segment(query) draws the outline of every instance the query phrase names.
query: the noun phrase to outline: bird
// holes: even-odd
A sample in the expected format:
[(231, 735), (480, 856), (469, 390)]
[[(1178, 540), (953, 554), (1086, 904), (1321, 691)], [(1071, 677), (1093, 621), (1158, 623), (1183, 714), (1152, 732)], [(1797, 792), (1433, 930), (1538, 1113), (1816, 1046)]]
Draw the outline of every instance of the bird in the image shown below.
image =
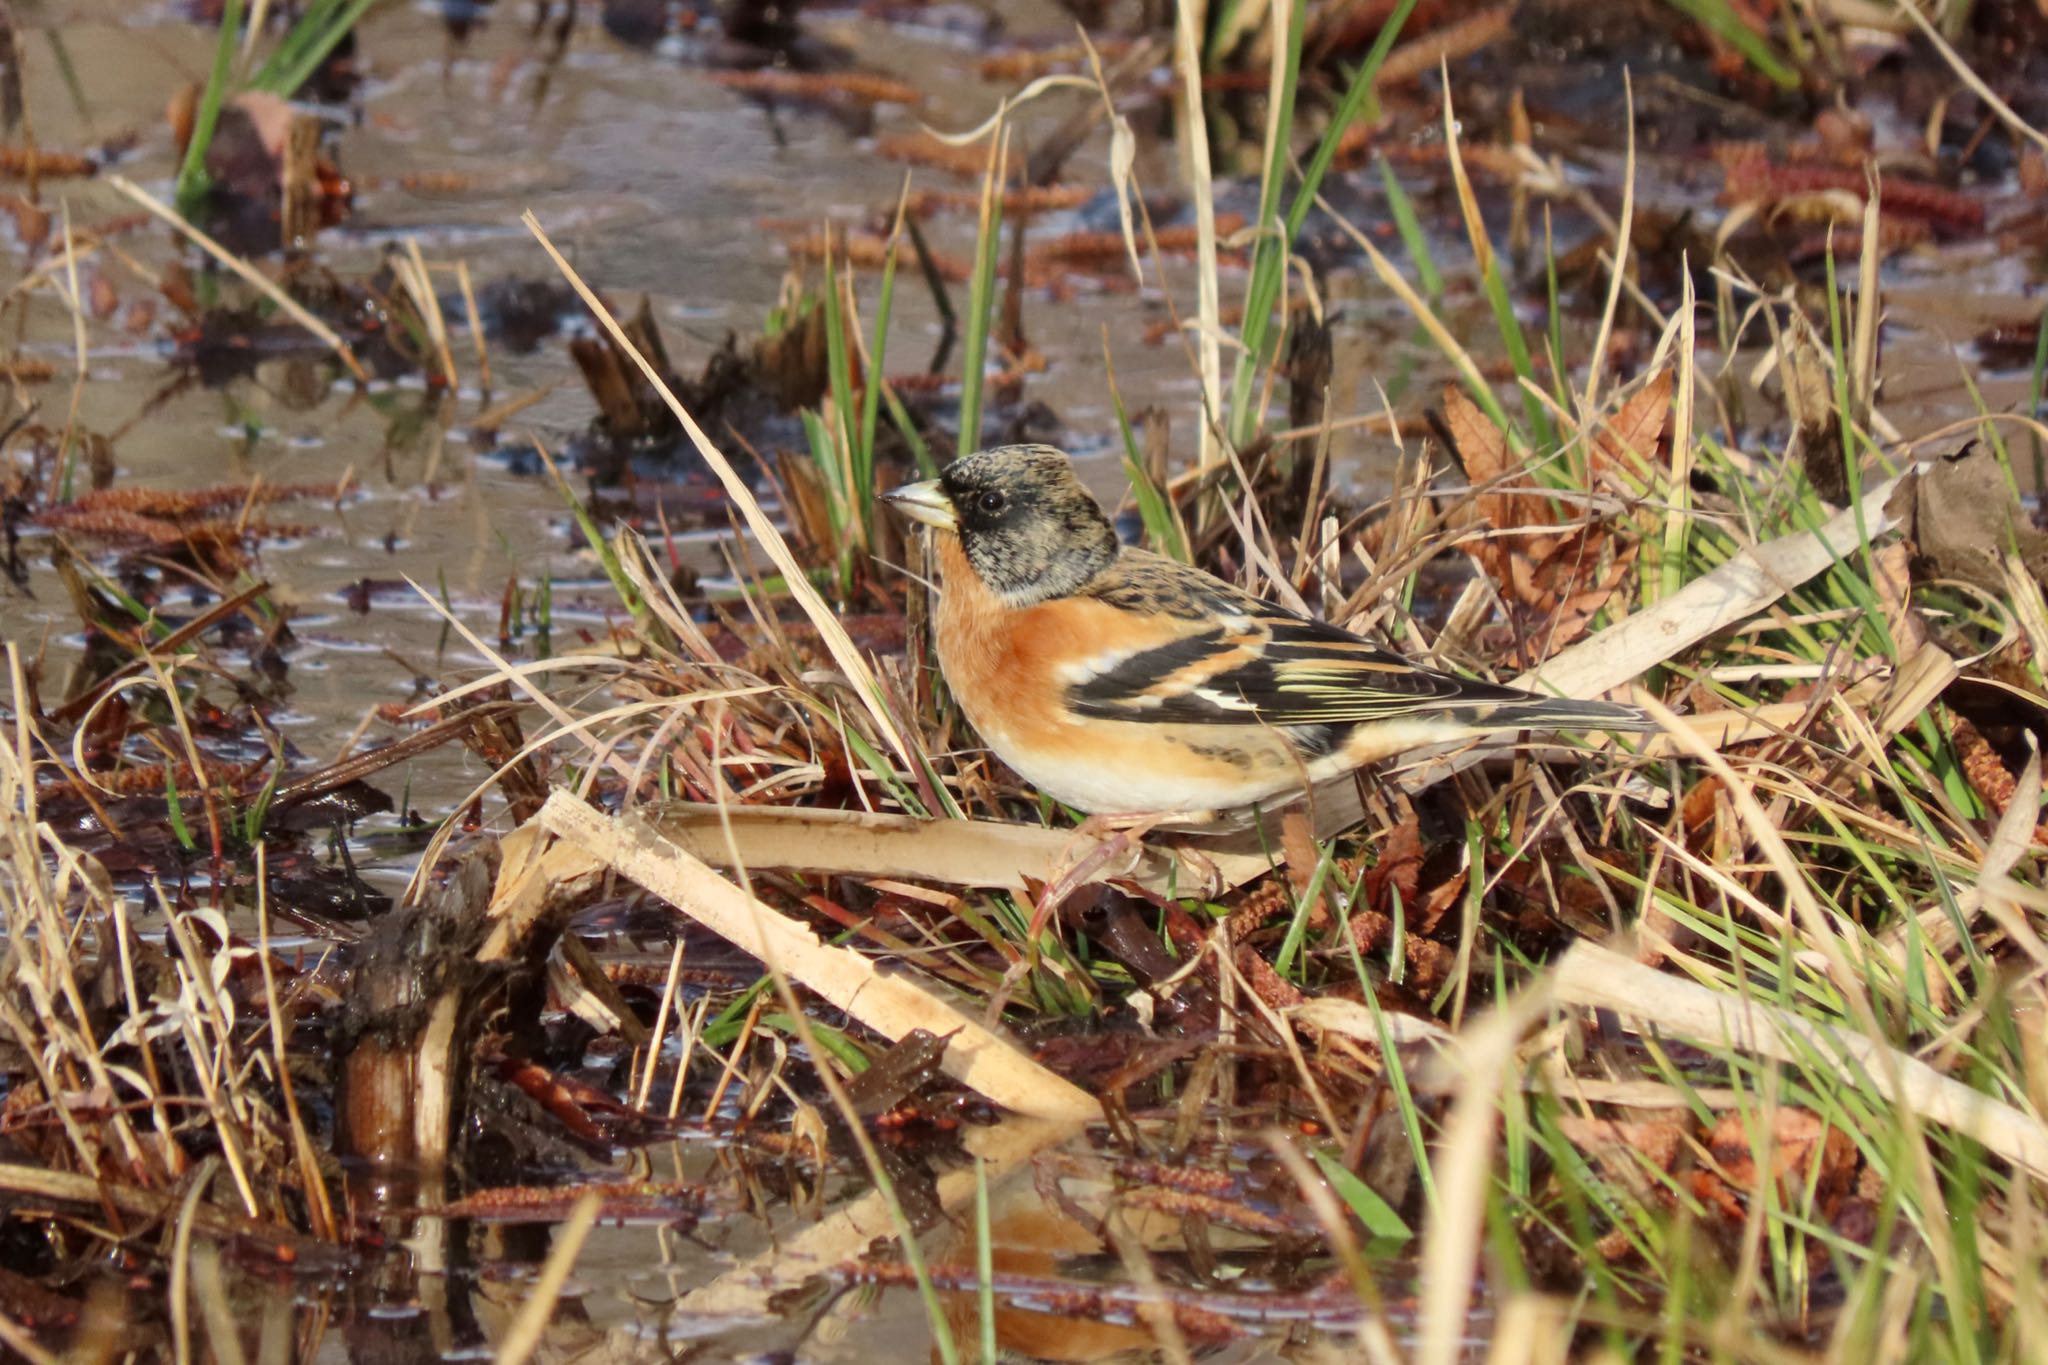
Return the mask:
[(903, 485), (882, 496), (907, 517), (930, 528), (939, 580), (932, 622), (939, 669), (967, 721), (991, 750), (1038, 791), (1095, 819), (1214, 815), (1293, 799), (1321, 782), (1430, 744), (1519, 731), (1647, 731), (1658, 727), (1641, 709), (1614, 703), (1546, 697), (1421, 666), (1363, 637), (1242, 590), (1196, 567), (1120, 542), (1111, 519), (1082, 483), (1067, 453), (1047, 445), (1013, 445), (975, 452), (949, 463), (937, 478)]

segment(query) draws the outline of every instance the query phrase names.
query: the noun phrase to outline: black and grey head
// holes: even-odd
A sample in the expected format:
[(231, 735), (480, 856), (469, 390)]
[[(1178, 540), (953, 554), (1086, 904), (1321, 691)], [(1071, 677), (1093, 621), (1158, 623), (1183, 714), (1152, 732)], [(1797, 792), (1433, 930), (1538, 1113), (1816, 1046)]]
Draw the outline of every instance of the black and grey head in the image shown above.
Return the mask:
[(1074, 592), (1113, 564), (1120, 549), (1111, 521), (1077, 477), (1067, 454), (1051, 446), (1018, 445), (985, 450), (955, 460), (938, 479), (899, 488), (885, 496), (911, 518), (958, 535), (968, 563), (985, 586), (1015, 606), (1027, 605)]

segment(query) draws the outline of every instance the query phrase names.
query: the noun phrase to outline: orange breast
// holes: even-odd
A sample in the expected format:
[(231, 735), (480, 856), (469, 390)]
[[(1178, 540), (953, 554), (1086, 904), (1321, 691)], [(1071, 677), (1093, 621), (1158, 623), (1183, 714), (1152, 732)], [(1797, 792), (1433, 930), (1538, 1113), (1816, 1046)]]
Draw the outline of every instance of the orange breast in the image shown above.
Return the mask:
[(1258, 726), (1202, 726), (1109, 720), (1077, 716), (1063, 706), (1073, 666), (1174, 640), (1186, 626), (1171, 620), (1150, 622), (1096, 600), (1068, 597), (1016, 608), (989, 591), (972, 571), (954, 535), (935, 535), (942, 590), (934, 618), (936, 646), (948, 686), (975, 731), (1013, 770), (1056, 799), (1085, 811), (1125, 813), (1222, 809), (1258, 800), (1297, 785), (1303, 770), (1279, 734)]
[(1057, 745), (1065, 738), (1060, 705), (1067, 684), (1059, 675), (1060, 664), (1108, 650), (1113, 644), (1116, 612), (1099, 604), (1067, 599), (1020, 608), (1010, 606), (983, 585), (969, 565), (956, 535), (935, 535), (942, 590), (934, 619), (936, 643), (948, 686), (977, 732), (1006, 759), (1012, 749)]

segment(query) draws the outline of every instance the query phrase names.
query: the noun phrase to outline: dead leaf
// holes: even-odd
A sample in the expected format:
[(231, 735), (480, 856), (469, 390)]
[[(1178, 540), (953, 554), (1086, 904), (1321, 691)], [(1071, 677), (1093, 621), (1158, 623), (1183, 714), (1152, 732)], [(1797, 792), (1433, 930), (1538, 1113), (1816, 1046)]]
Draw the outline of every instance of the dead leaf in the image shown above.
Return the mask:
[[(1786, 1201), (1803, 1200), (1811, 1187), (1823, 1215), (1830, 1211), (1852, 1187), (1858, 1162), (1855, 1144), (1849, 1135), (1805, 1108), (1785, 1107), (1769, 1112), (1769, 1133), (1763, 1136), (1770, 1163), (1769, 1175)], [(1705, 1140), (1715, 1167), (1695, 1173), (1692, 1182), (1695, 1194), (1719, 1208), (1735, 1222), (1747, 1217), (1743, 1197), (1757, 1193), (1764, 1177), (1759, 1165), (1753, 1114), (1732, 1113), (1723, 1114)]]
[[(1510, 662), (1528, 667), (1578, 639), (1619, 588), (1636, 556), (1636, 542), (1604, 519), (1559, 520), (1559, 509), (1548, 495), (1515, 474), (1504, 436), (1462, 392), (1446, 391), (1445, 422), (1476, 492), (1473, 505), (1479, 519), (1493, 530), (1467, 548), (1479, 567), (1498, 585), (1510, 611)], [(1592, 434), (1588, 467), (1596, 482), (1603, 472), (1626, 467), (1645, 477), (1656, 454), (1668, 413), (1671, 379), (1668, 371), (1659, 371), (1612, 421)]]
[(1382, 840), (1375, 865), (1365, 873), (1361, 886), (1361, 900), (1365, 907), (1391, 918), (1398, 903), (1408, 915), (1414, 916), (1423, 852), (1418, 819), (1411, 810), (1406, 818)]
[[(2021, 156), (2019, 167), (2019, 183), (2024, 193), (2034, 199), (2048, 199), (2048, 159), (2038, 149), (2028, 148)], [(2048, 17), (2048, 0), (2043, 0), (2042, 9), (2044, 17)]]
[[(1471, 485), (1476, 489), (1485, 489), (1507, 476), (1511, 468), (1505, 436), (1463, 392), (1455, 388), (1446, 388), (1444, 403), (1444, 414), (1449, 432), (1456, 444), (1456, 454)], [(1487, 491), (1477, 495), (1477, 508), (1482, 518), (1495, 525), (1503, 524), (1509, 499), (1499, 492)]]
[(1297, 900), (1306, 895), (1320, 859), (1320, 851), (1315, 841), (1312, 825), (1305, 813), (1298, 809), (1291, 809), (1283, 815), (1281, 826), (1282, 848), (1289, 882)]
[(1605, 469), (1624, 468), (1639, 478), (1647, 477), (1653, 466), (1665, 460), (1661, 447), (1670, 412), (1673, 377), (1668, 367), (1653, 374), (1611, 421), (1599, 425), (1593, 433), (1590, 462), (1595, 478)]
[(1889, 631), (1899, 650), (1898, 662), (1902, 664), (1917, 654), (1928, 641), (1928, 630), (1924, 620), (1911, 601), (1911, 580), (1908, 549), (1903, 541), (1894, 541), (1872, 552), (1871, 560), (1874, 588), (1881, 604)]
[(1718, 806), (1717, 797), (1723, 785), (1719, 776), (1708, 775), (1703, 777), (1688, 790), (1681, 803), (1681, 818), (1688, 834), (1695, 834), (1714, 816)]
[[(1627, 1163), (1621, 1168), (1640, 1176), (1642, 1160), (1660, 1171), (1673, 1171), (1690, 1131), (1689, 1125), (1673, 1120), (1623, 1121), (1565, 1115), (1558, 1119), (1560, 1132), (1606, 1168), (1611, 1160)], [(1617, 1174), (1617, 1168), (1609, 1167), (1609, 1175)]]

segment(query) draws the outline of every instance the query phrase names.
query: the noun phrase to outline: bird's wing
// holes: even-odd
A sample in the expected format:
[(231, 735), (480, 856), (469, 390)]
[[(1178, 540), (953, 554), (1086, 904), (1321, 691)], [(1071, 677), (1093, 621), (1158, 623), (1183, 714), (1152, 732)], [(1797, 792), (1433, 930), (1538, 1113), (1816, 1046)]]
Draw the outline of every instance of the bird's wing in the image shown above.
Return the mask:
[(1169, 617), (1181, 627), (1177, 637), (1090, 659), (1085, 671), (1068, 679), (1067, 704), (1084, 715), (1136, 721), (1300, 727), (1344, 725), (1509, 701), (1529, 701), (1528, 694), (1427, 670), (1335, 626), (1297, 616), (1174, 562), (1127, 552), (1115, 571), (1089, 590), (1092, 596), (1155, 621)]

